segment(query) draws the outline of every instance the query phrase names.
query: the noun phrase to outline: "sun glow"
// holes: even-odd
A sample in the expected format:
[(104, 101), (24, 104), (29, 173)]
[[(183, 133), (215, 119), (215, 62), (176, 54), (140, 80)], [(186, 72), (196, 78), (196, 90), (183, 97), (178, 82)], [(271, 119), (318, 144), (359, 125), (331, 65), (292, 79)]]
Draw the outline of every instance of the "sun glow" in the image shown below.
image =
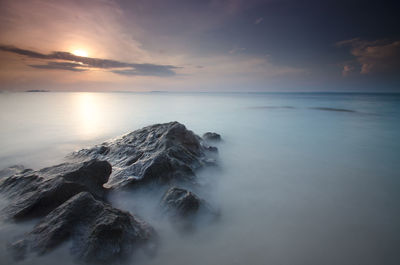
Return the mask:
[(77, 56), (86, 57), (88, 57), (88, 54), (85, 50), (81, 50), (77, 49), (79, 50), (75, 50), (71, 53)]

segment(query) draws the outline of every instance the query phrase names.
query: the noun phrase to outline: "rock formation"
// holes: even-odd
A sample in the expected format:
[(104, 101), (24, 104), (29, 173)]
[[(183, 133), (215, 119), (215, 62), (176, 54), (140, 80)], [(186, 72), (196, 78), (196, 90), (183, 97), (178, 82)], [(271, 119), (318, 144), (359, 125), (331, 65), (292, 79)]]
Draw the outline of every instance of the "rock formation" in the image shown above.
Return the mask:
[[(67, 241), (72, 241), (71, 253), (79, 260), (90, 263), (105, 264), (117, 263), (129, 258), (134, 251), (140, 248), (153, 251), (156, 247), (156, 233), (152, 227), (129, 213), (112, 207), (107, 201), (107, 193), (117, 192), (121, 189), (138, 188), (150, 185), (173, 185), (185, 183), (186, 187), (196, 183), (195, 171), (203, 167), (216, 164), (215, 157), (217, 149), (178, 122), (152, 125), (94, 147), (73, 153), (68, 158), (68, 162), (36, 171), (17, 166), (0, 171), (0, 193), (7, 198), (10, 203), (2, 210), (2, 215), (12, 220), (21, 221), (34, 218), (42, 218), (32, 231), (25, 234), (17, 241), (9, 245), (16, 259), (22, 259), (31, 253), (46, 254)], [(208, 203), (187, 189), (172, 187), (164, 195), (161, 205), (164, 212), (169, 216), (190, 223), (202, 212), (215, 216), (215, 212)], [(209, 140), (218, 140), (220, 136), (214, 133), (207, 133), (205, 137)]]

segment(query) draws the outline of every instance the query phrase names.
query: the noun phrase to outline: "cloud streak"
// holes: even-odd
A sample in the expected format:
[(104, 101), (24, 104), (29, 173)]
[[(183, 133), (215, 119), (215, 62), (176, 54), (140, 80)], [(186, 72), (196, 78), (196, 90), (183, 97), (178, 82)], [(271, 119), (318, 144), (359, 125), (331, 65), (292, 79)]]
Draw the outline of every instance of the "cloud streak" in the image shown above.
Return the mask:
[(80, 72), (88, 70), (80, 67), (82, 67), (82, 65), (76, 63), (60, 62), (49, 62), (46, 64), (35, 64), (29, 65), (30, 67), (39, 69), (56, 70), (66, 70), (76, 72)]
[(65, 70), (69, 71), (80, 72), (92, 69), (102, 69), (117, 74), (127, 76), (155, 76), (164, 77), (177, 75), (176, 74), (175, 70), (181, 68), (173, 65), (164, 65), (144, 63), (140, 64), (136, 63), (131, 63), (114, 60), (88, 57), (77, 56), (68, 52), (57, 51), (47, 54), (43, 54), (32, 50), (22, 49), (14, 46), (0, 45), (0, 51), (8, 52), (34, 59), (38, 59), (40, 61), (45, 63), (43, 64), (28, 64), (28, 66), (38, 69), (57, 70)]

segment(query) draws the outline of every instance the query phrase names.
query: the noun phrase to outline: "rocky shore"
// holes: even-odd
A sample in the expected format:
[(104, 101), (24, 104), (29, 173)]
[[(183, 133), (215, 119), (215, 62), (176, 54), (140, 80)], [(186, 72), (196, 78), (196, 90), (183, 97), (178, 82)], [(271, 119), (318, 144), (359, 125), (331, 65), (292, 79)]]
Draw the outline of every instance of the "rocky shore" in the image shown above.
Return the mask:
[(65, 163), (35, 171), (18, 166), (11, 167), (0, 171), (0, 194), (10, 202), (2, 209), (1, 217), (10, 222), (23, 222), (29, 220), (39, 220), (32, 230), (9, 244), (8, 248), (16, 260), (26, 259), (31, 254), (44, 255), (67, 242), (71, 242), (70, 252), (74, 259), (87, 263), (102, 264), (120, 263), (130, 258), (139, 249), (149, 254), (155, 254), (158, 242), (157, 231), (134, 213), (121, 210), (113, 207), (108, 199), (108, 194), (122, 191), (134, 193), (144, 187), (166, 186), (160, 202), (160, 213), (187, 227), (200, 215), (218, 216), (218, 213), (207, 201), (195, 194), (191, 188), (197, 185), (196, 173), (199, 169), (216, 165), (218, 149), (210, 144), (220, 140), (220, 135), (209, 132), (200, 137), (178, 122), (171, 122), (146, 127), (93, 147), (75, 152), (68, 156)]

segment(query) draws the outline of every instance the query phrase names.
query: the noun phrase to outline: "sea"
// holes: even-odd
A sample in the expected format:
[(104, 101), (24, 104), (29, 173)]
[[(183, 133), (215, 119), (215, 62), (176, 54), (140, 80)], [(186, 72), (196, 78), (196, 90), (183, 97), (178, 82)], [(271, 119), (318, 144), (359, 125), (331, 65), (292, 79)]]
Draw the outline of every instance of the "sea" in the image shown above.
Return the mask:
[[(207, 131), (220, 133), (223, 139), (218, 145), (218, 170), (198, 172), (199, 177), (209, 180), (208, 191), (201, 195), (220, 210), (220, 218), (215, 223), (205, 224), (194, 231), (183, 234), (147, 215), (145, 200), (129, 200), (129, 194), (114, 198), (116, 205), (146, 220), (158, 230), (161, 238), (157, 254), (153, 257), (137, 259), (133, 264), (176, 265), (184, 264), (199, 265), (247, 265), (399, 265), (400, 259), (400, 94), (326, 93), (195, 93), (161, 92), (138, 93), (118, 92), (107, 93), (71, 92), (23, 92), (17, 93), (0, 93), (0, 168), (16, 165), (37, 169), (63, 162), (66, 155), (74, 151), (103, 142), (151, 124), (178, 121), (200, 136)], [(37, 220), (18, 226), (4, 222), (0, 223), (0, 264), (14, 264), (7, 251), (7, 243), (19, 234), (29, 230)], [(46, 256), (29, 258), (16, 264), (73, 264), (66, 245)]]

